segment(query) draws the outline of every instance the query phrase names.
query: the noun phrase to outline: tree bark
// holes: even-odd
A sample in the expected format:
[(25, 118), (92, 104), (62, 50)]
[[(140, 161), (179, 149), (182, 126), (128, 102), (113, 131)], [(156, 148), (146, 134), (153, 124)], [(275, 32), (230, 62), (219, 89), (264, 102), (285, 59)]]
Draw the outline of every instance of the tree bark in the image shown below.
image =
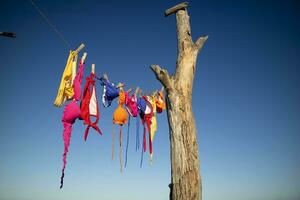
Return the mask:
[(192, 95), (193, 81), (195, 73), (197, 56), (208, 37), (209, 36), (201, 37), (194, 43), (192, 40), (189, 19), (189, 18), (186, 8), (176, 10), (178, 56), (176, 66), (176, 70), (174, 75), (169, 75), (168, 71), (162, 68), (158, 65), (151, 65), (151, 68), (155, 74), (157, 79), (162, 83), (166, 90), (167, 110), (169, 129), (170, 144), (171, 164), (171, 184), (169, 185), (170, 189), (170, 199), (175, 200), (202, 200), (202, 186), (200, 172), (200, 166), (197, 139), (197, 133), (192, 106)]

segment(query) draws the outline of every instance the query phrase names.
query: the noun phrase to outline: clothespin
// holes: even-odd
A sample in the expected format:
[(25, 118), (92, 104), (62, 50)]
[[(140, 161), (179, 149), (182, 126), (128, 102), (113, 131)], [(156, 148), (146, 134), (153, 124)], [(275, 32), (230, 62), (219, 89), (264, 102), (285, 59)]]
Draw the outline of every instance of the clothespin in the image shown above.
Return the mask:
[(119, 90), (123, 91), (123, 88), (125, 84), (124, 84), (120, 82), (119, 82), (117, 86), (118, 89), (119, 87)]
[(77, 54), (86, 46), (82, 43), (76, 50), (75, 50), (76, 55)]
[[(72, 74), (71, 83), (73, 84), (74, 79), (76, 75), (76, 69), (77, 65), (76, 67), (77, 60), (77, 56), (80, 51), (86, 46), (82, 43), (73, 53), (72, 64)], [(86, 54), (85, 57), (83, 56), (85, 60)], [(83, 61), (84, 63), (84, 60)]]
[(135, 91), (135, 95), (136, 97), (139, 91), (139, 87), (137, 87)]
[(160, 91), (161, 92), (165, 91), (164, 90), (164, 88), (163, 85)]
[(158, 90), (154, 90), (156, 91), (152, 92), (151, 96), (155, 96), (158, 92)]
[(142, 95), (142, 91), (143, 90), (139, 89), (139, 94), (140, 98)]
[(81, 59), (81, 62), (84, 63), (86, 58), (87, 54), (85, 51)]
[(91, 73), (94, 74), (95, 74), (95, 64), (92, 64), (92, 66)]
[(159, 92), (157, 90), (156, 95), (160, 95), (158, 94), (163, 93), (164, 89), (163, 85), (161, 89)]
[(127, 90), (128, 95), (132, 90), (132, 88), (131, 88)]
[(107, 74), (103, 74), (102, 79), (103, 77), (103, 79), (108, 81), (109, 79), (108, 80), (108, 75)]

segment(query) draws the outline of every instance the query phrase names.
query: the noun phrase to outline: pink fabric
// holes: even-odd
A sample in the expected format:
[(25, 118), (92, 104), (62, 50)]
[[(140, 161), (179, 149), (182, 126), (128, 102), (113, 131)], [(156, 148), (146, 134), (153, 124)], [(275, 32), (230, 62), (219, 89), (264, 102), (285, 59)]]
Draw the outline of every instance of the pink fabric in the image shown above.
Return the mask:
[(63, 122), (67, 122), (73, 124), (75, 122), (76, 118), (80, 116), (80, 109), (76, 102), (77, 101), (72, 101), (66, 105), (64, 109), (62, 120)]
[(63, 136), (64, 144), (63, 163), (62, 173), (61, 180), (61, 184), (60, 188), (64, 187), (63, 186), (64, 171), (66, 166), (67, 161), (66, 160), (69, 147), (72, 130), (72, 126), (75, 122), (75, 121), (80, 115), (80, 109), (76, 102), (77, 101), (71, 101), (70, 103), (65, 106), (63, 114), (62, 121), (64, 128)]
[(70, 141), (72, 129), (72, 124), (67, 122), (63, 122), (64, 130), (63, 136), (64, 142), (64, 146), (63, 161), (63, 165), (61, 179), (61, 183), (60, 188), (64, 187), (63, 186), (64, 172), (66, 166), (67, 160), (66, 162), (66, 157), (68, 152)]
[(66, 167), (67, 161), (67, 155), (70, 143), (71, 136), (72, 132), (72, 126), (77, 118), (80, 117), (80, 108), (77, 104), (77, 101), (79, 101), (81, 97), (82, 89), (81, 90), (82, 79), (84, 71), (84, 63), (80, 60), (79, 68), (77, 73), (74, 79), (73, 85), (74, 91), (74, 97), (73, 101), (72, 101), (65, 106), (63, 113), (62, 121), (64, 128), (63, 137), (64, 143), (63, 164), (61, 179), (61, 184), (60, 188), (62, 188), (63, 187), (64, 171)]
[(75, 77), (73, 82), (74, 92), (74, 99), (77, 101), (79, 101), (81, 96), (82, 90), (81, 86), (82, 82), (82, 79), (84, 71), (84, 63), (81, 61), (80, 60), (79, 68), (77, 73)]
[[(151, 104), (148, 100), (148, 97), (146, 96), (141, 97), (144, 99), (149, 110), (149, 113), (144, 113), (142, 120), (142, 123), (144, 127), (143, 146), (145, 152), (146, 150), (146, 127), (147, 125), (149, 136), (149, 150), (151, 155), (152, 153), (152, 144), (150, 132), (151, 132), (151, 119), (153, 115), (153, 108)], [(145, 112), (147, 110), (146, 108)]]
[(125, 101), (126, 109), (130, 115), (130, 116), (135, 117), (137, 116), (138, 112), (137, 103), (137, 99), (135, 95), (134, 94), (130, 97), (128, 93), (126, 91), (125, 93), (126, 99)]

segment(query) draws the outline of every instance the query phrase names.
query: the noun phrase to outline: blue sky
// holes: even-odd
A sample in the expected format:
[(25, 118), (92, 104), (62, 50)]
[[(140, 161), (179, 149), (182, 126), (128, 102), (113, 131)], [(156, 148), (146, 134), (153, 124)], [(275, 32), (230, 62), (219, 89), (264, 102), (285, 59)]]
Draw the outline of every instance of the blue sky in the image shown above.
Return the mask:
[[(197, 125), (203, 187), (203, 199), (208, 200), (296, 200), (300, 198), (300, 106), (300, 38), (300, 3), (295, 1), (201, 1), (191, 0), (188, 8), (193, 38), (208, 34), (209, 38), (198, 58), (193, 93), (193, 108)], [(59, 182), (63, 150), (61, 117), (62, 109), (54, 107), (53, 103), (69, 50), (57, 35), (36, 12), (29, 1), (1, 1), (0, 14), (0, 31), (12, 31), (17, 33), (17, 39), (0, 38), (1, 61), (0, 136), (0, 199), (9, 200), (22, 199), (26, 200), (45, 199), (104, 199), (108, 200), (121, 199), (167, 199), (169, 194), (170, 170), (168, 126), (166, 114), (158, 115), (158, 130), (154, 142), (154, 164), (150, 166), (146, 155), (143, 168), (139, 168), (140, 152), (136, 153), (134, 149), (134, 126), (132, 124), (128, 166), (120, 176), (118, 156), (111, 162), (112, 112), (116, 106), (116, 102), (109, 108), (100, 107), (101, 117), (99, 125), (104, 134), (103, 138), (91, 130), (87, 142), (83, 141), (84, 126), (80, 120), (75, 124), (71, 142), (63, 191), (59, 189)], [(149, 67), (150, 64), (160, 64), (173, 74), (177, 55), (175, 16), (163, 17), (164, 10), (180, 2), (176, 1), (113, 1), (34, 1), (64, 35), (74, 49), (82, 42), (86, 44), (87, 58), (85, 76), (89, 73), (91, 64), (95, 62), (97, 74), (107, 73), (112, 81), (123, 81), (129, 88), (139, 86), (145, 91), (150, 92), (161, 87)], [(101, 93), (99, 83), (97, 87), (98, 97)]]

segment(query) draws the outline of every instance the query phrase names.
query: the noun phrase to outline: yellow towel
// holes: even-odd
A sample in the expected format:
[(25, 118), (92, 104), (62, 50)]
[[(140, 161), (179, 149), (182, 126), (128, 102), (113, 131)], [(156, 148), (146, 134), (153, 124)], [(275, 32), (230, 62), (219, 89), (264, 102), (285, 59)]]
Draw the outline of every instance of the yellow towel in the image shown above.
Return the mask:
[(54, 100), (54, 105), (58, 107), (62, 106), (66, 101), (72, 99), (73, 95), (74, 95), (73, 84), (73, 77), (75, 77), (76, 71), (76, 67), (72, 67), (75, 66), (77, 66), (77, 61), (78, 53), (75, 51), (70, 50), (69, 56), (67, 61), (66, 66), (63, 73), (60, 84), (55, 101)]
[(157, 127), (156, 114), (156, 100), (155, 95), (152, 95), (149, 99), (153, 109), (153, 115), (151, 119), (151, 123), (150, 130), (151, 141), (153, 142), (155, 132), (157, 131)]

